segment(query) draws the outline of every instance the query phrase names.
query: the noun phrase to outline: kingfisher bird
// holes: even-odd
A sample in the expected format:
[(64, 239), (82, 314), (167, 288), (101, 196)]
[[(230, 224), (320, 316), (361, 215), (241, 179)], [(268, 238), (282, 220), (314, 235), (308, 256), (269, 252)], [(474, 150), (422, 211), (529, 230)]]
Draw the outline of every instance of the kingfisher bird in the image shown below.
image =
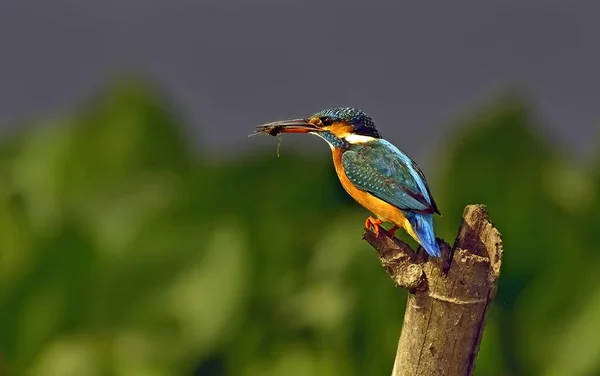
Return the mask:
[(409, 156), (392, 144), (384, 139), (376, 128), (371, 117), (359, 109), (348, 107), (341, 107), (321, 111), (307, 118), (296, 119), (273, 122), (258, 127), (257, 132), (269, 133), (273, 136), (283, 133), (305, 133), (315, 135), (325, 140), (331, 148), (335, 170), (344, 189), (351, 197), (375, 216), (369, 216), (365, 222), (366, 229), (373, 228), (375, 235), (379, 236), (381, 223), (387, 222), (393, 225), (388, 232), (393, 236), (398, 228), (404, 228), (425, 250), (431, 256), (440, 257), (441, 253), (435, 235), (433, 225), (433, 216), (440, 213), (431, 193), (424, 174), (419, 167)]

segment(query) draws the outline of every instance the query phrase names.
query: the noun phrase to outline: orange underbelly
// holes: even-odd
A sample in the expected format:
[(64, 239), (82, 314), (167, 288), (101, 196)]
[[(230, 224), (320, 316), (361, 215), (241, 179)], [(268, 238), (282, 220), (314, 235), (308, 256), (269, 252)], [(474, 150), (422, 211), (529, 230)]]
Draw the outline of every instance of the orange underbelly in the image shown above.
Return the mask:
[(343, 187), (354, 200), (371, 212), (380, 219), (403, 228), (414, 238), (414, 234), (408, 221), (401, 211), (396, 207), (378, 198), (367, 192), (359, 190), (349, 180), (341, 164), (341, 158), (342, 152), (334, 148), (333, 153), (333, 159), (336, 172)]

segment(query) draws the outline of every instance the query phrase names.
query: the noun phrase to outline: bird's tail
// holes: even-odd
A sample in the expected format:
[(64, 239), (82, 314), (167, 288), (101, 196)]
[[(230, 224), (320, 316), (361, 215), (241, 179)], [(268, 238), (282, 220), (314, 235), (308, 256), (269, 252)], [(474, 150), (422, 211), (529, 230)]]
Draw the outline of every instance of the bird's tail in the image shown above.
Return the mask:
[(431, 214), (407, 213), (407, 218), (411, 225), (413, 231), (417, 237), (417, 241), (421, 244), (428, 254), (435, 257), (441, 257), (441, 252), (435, 236), (433, 225), (433, 215)]

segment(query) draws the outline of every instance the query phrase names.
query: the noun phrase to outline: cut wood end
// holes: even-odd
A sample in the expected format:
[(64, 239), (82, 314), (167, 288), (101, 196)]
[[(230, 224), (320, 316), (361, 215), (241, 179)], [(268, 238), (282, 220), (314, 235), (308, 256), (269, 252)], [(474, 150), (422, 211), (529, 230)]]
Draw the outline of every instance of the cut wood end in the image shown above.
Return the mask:
[(459, 248), (468, 250), (477, 255), (490, 258), (490, 263), (496, 277), (499, 275), (502, 258), (503, 250), (501, 235), (491, 222), (488, 215), (488, 211), (485, 205), (477, 204), (479, 205), (466, 205), (463, 215), (463, 220), (461, 225), (453, 249)]

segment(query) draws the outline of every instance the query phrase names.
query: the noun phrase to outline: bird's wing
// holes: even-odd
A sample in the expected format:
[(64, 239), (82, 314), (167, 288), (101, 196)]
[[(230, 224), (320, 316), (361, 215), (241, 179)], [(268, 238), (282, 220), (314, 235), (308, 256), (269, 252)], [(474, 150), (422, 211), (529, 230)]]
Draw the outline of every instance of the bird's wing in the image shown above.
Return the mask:
[(426, 181), (422, 172), (413, 160), (393, 145), (385, 140), (378, 140), (371, 142), (354, 146), (342, 154), (342, 165), (348, 178), (357, 188), (370, 193), (402, 210), (412, 211), (422, 213), (440, 213), (431, 195)]

